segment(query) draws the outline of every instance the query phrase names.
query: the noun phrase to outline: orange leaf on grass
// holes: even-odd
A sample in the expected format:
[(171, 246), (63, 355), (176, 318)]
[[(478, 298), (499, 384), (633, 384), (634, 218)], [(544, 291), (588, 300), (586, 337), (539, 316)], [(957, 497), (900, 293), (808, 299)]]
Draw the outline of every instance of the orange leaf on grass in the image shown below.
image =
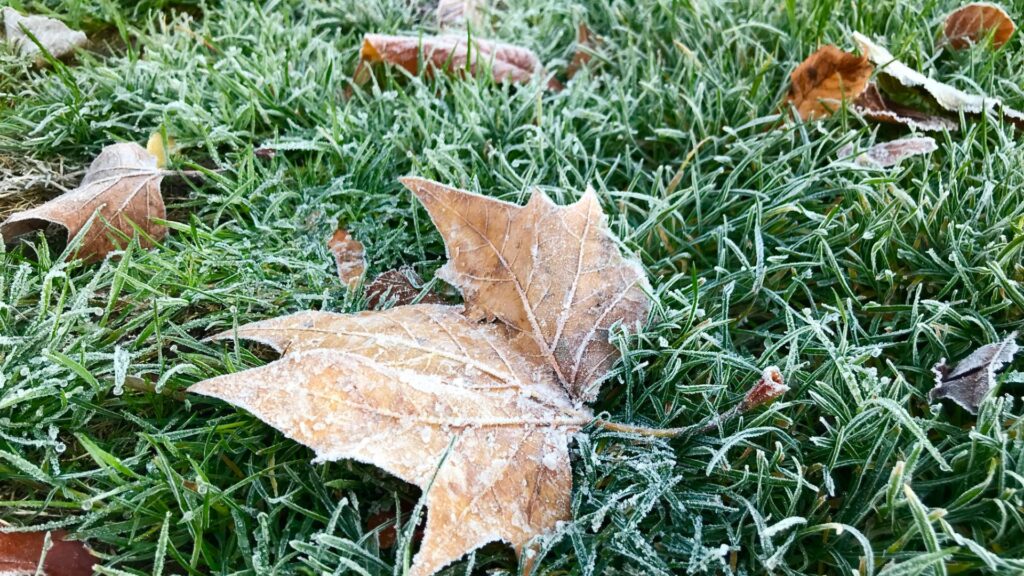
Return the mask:
[(337, 267), (337, 272), (341, 281), (351, 288), (358, 285), (365, 271), (366, 266), (364, 257), (365, 253), (362, 243), (352, 238), (348, 231), (343, 229), (337, 229), (328, 240), (328, 246), (334, 256)]
[(949, 14), (945, 22), (944, 31), (944, 38), (953, 49), (965, 49), (984, 40), (988, 35), (992, 33), (992, 46), (997, 48), (1007, 43), (1014, 33), (1016, 28), (1015, 23), (1001, 6), (983, 2), (976, 2), (964, 6)]
[(832, 45), (825, 45), (797, 66), (791, 74), (791, 87), (785, 102), (795, 107), (801, 119), (807, 120), (829, 116), (842, 107), (845, 102), (854, 101), (867, 87), (874, 68), (867, 58), (843, 51)]

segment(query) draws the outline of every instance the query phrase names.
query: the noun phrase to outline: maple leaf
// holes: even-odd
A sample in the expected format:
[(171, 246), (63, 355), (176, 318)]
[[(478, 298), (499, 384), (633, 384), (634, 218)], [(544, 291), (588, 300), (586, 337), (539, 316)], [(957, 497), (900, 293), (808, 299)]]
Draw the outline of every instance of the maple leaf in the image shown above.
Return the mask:
[(145, 233), (139, 240), (143, 246), (153, 245), (149, 238), (161, 239), (166, 232), (166, 228), (154, 220), (165, 218), (165, 209), (159, 186), (165, 172), (157, 168), (157, 158), (138, 145), (131, 142), (106, 146), (90, 166), (78, 188), (64, 194), (40, 206), (13, 214), (0, 227), (0, 233), (7, 243), (15, 242), (52, 224), (66, 229), (68, 242), (75, 237), (93, 220), (82, 238), (80, 252), (84, 258), (93, 260), (101, 258), (117, 247), (118, 239), (106, 229), (105, 224), (130, 237), (134, 231), (133, 225), (140, 227)]
[(361, 280), (366, 268), (363, 244), (351, 237), (347, 230), (338, 228), (328, 240), (328, 246), (335, 258), (339, 279), (349, 287), (353, 288), (357, 286)]
[(71, 29), (61, 21), (48, 17), (36, 15), (24, 16), (12, 8), (7, 7), (2, 10), (6, 40), (16, 47), (23, 56), (32, 57), (39, 63), (43, 62), (39, 46), (32, 40), (26, 30), (55, 58), (61, 58), (87, 43), (87, 38), (84, 33)]
[(570, 518), (572, 477), (567, 448), (572, 435), (594, 419), (591, 411), (578, 401), (594, 397), (598, 377), (617, 359), (618, 351), (608, 341), (608, 331), (614, 323), (633, 326), (647, 319), (647, 283), (638, 265), (623, 258), (609, 232), (595, 194), (589, 191), (577, 204), (559, 208), (539, 192), (523, 208), (416, 178), (403, 181), (420, 198), (444, 237), (451, 262), (444, 275), (463, 290), (467, 307), (422, 304), (348, 315), (307, 311), (250, 324), (214, 338), (239, 338), (265, 343), (282, 353), (282, 358), (265, 366), (200, 382), (189, 389), (240, 406), (315, 451), (319, 461), (354, 459), (376, 465), (424, 490), (428, 513), (421, 549), (414, 559), (411, 575), (426, 576), (490, 541), (506, 541), (522, 556), (532, 539)]
[(510, 81), (520, 83), (528, 83), (536, 73), (543, 72), (543, 66), (532, 50), (500, 42), (475, 38), (471, 40), (464, 33), (435, 36), (395, 36), (376, 34), (365, 34), (360, 52), (360, 63), (356, 73), (356, 81), (363, 81), (366, 64), (381, 62), (402, 67), (413, 75), (418, 73), (421, 59), (427, 66), (428, 74), (438, 70), (448, 73), (467, 71), (472, 75), (476, 74), (482, 62), (488, 62), (495, 82)]
[(864, 91), (872, 74), (873, 68), (866, 57), (845, 52), (832, 45), (825, 45), (810, 56), (794, 69), (790, 76), (792, 85), (785, 101), (794, 106), (801, 119), (806, 120), (828, 116), (841, 107), (843, 103), (851, 101)]
[(1015, 31), (1015, 24), (1005, 10), (999, 6), (984, 2), (974, 2), (961, 7), (948, 15), (944, 27), (944, 38), (953, 49), (964, 49), (983, 40), (990, 34), (992, 35), (992, 46), (998, 48), (1007, 43)]
[(625, 259), (607, 227), (596, 193), (590, 188), (576, 204), (559, 208), (543, 193), (535, 191), (526, 206), (522, 207), (418, 178), (404, 178), (400, 181), (420, 199), (444, 238), (449, 260), (436, 275), (462, 291), (468, 317), (478, 320), (498, 320), (517, 331), (515, 341), (525, 348), (537, 347), (573, 399), (591, 402), (597, 397), (599, 380), (618, 358), (618, 350), (608, 339), (608, 329), (618, 322), (631, 327), (647, 318), (649, 285), (639, 263)]
[(935, 386), (929, 393), (929, 400), (934, 402), (940, 399), (950, 399), (972, 414), (976, 414), (983, 399), (996, 384), (995, 375), (1003, 366), (1011, 361), (1019, 349), (1015, 341), (1017, 333), (1013, 332), (1003, 340), (980, 347), (958, 363), (952, 370), (947, 366), (944, 358), (932, 368), (935, 378)]
[[(0, 574), (16, 576), (21, 575), (29, 576), (39, 574), (43, 576), (90, 576), (93, 572), (92, 568), (97, 560), (81, 542), (66, 540), (66, 533), (62, 531), (50, 532), (18, 532), (0, 533)], [(37, 572), (45, 545), (48, 545), (41, 571)]]

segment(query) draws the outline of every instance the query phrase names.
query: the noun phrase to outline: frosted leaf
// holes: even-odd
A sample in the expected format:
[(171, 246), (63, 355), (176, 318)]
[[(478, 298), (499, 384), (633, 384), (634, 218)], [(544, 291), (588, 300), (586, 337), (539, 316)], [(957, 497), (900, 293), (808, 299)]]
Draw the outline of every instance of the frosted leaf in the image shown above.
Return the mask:
[[(904, 158), (931, 153), (938, 148), (934, 139), (930, 137), (909, 137), (876, 144), (859, 154), (855, 159), (858, 164), (879, 167), (889, 167), (899, 164)], [(839, 157), (846, 157), (852, 154), (853, 148), (850, 144), (839, 151)]]
[[(117, 234), (112, 234), (108, 227), (112, 227), (129, 237), (135, 234), (135, 226), (145, 231), (147, 235), (158, 240), (166, 233), (166, 227), (155, 221), (167, 217), (160, 189), (163, 172), (157, 169), (157, 159), (140, 146), (133, 143), (122, 143), (105, 147), (90, 166), (78, 188), (59, 196), (40, 206), (13, 214), (0, 227), (0, 234), (8, 244), (30, 236), (50, 224), (66, 229), (68, 242), (83, 232), (80, 251), (83, 257), (94, 260), (101, 259), (116, 248)], [(153, 245), (145, 235), (139, 239), (143, 246)]]
[(72, 52), (76, 49), (86, 44), (87, 38), (85, 34), (79, 31), (71, 29), (61, 21), (49, 17), (37, 15), (24, 16), (12, 8), (7, 7), (3, 9), (4, 28), (6, 40), (15, 46), (23, 56), (35, 58), (38, 64), (43, 62), (39, 47), (29, 37), (22, 28), (27, 29), (53, 57), (60, 58)]
[(526, 354), (540, 354), (572, 398), (588, 402), (595, 399), (599, 391), (596, 384), (618, 359), (619, 351), (609, 340), (609, 328), (618, 322), (634, 330), (646, 320), (650, 308), (649, 285), (642, 269), (635, 260), (624, 258), (609, 229), (595, 192), (589, 189), (575, 205), (559, 207), (540, 190), (522, 207), (419, 178), (405, 178), (401, 181), (421, 200), (444, 239), (449, 260), (437, 275), (462, 290), (468, 317), (480, 320), (497, 320), (520, 333), (512, 343)]
[(364, 258), (364, 248), (362, 244), (351, 236), (347, 230), (337, 229), (327, 241), (328, 246), (334, 256), (338, 275), (343, 284), (351, 288), (356, 287), (362, 279), (366, 266)]
[(1013, 332), (1006, 339), (980, 347), (958, 363), (951, 369), (947, 366), (944, 358), (932, 368), (935, 378), (935, 386), (929, 393), (930, 402), (935, 402), (940, 399), (950, 399), (972, 414), (977, 414), (979, 406), (986, 395), (996, 384), (995, 375), (1003, 366), (1011, 361), (1019, 349), (1015, 341), (1017, 333)]

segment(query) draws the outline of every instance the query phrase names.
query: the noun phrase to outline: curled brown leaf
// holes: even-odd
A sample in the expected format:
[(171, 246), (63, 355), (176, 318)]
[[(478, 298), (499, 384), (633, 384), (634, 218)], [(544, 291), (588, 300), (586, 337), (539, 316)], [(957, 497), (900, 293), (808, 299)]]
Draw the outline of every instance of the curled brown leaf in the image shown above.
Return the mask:
[(423, 289), (423, 281), (415, 271), (408, 267), (392, 269), (378, 275), (366, 288), (367, 306), (373, 310), (386, 303), (398, 306), (413, 304), (419, 296), (419, 303), (428, 304), (441, 304), (445, 302), (436, 292), (430, 291), (420, 296)]
[(13, 44), (23, 56), (32, 57), (39, 63), (43, 62), (42, 54), (38, 45), (32, 41), (26, 31), (32, 34), (52, 57), (61, 58), (71, 53), (87, 43), (87, 36), (83, 33), (72, 29), (62, 22), (53, 18), (36, 15), (24, 16), (12, 8), (8, 7), (3, 9), (4, 28), (7, 41)]
[(997, 48), (1009, 41), (1016, 29), (1015, 23), (1003, 8), (997, 5), (985, 2), (973, 2), (958, 9), (948, 15), (944, 27), (944, 39), (953, 49), (964, 49), (982, 41), (991, 34), (992, 38), (992, 46)]
[(500, 42), (473, 38), (469, 39), (466, 34), (455, 34), (436, 36), (394, 36), (378, 34), (368, 34), (364, 36), (360, 54), (360, 64), (356, 74), (357, 81), (364, 81), (365, 65), (381, 62), (400, 67), (412, 74), (418, 74), (421, 57), (426, 66), (426, 73), (440, 71), (450, 74), (468, 73), (475, 76), (480, 70), (483, 63), (488, 63), (494, 80), (498, 82), (528, 83), (536, 74), (543, 73), (543, 67), (538, 57), (531, 50)]

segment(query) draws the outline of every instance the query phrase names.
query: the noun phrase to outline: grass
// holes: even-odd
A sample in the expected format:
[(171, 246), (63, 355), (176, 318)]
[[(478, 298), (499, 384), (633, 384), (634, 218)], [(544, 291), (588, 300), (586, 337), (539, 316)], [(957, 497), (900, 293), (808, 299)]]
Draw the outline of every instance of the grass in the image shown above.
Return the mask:
[[(776, 114), (791, 68), (823, 42), (850, 49), (852, 30), (882, 38), (900, 59), (957, 85), (1024, 105), (1024, 47), (1019, 35), (999, 51), (934, 52), (934, 37), (953, 0), (919, 2), (586, 0), (554, 5), (542, 0), (510, 0), (489, 14), (485, 35), (529, 46), (556, 72), (571, 59), (576, 25), (584, 20), (603, 40), (590, 67), (556, 94), (541, 83), (509, 88), (484, 79), (411, 78), (385, 70), (364, 90), (349, 85), (363, 32), (433, 32), (428, 6), (393, 0), (228, 0), (190, 3), (118, 0), (24, 0), (16, 7), (60, 15), (101, 41), (73, 64), (42, 70), (27, 69), (8, 50), (0, 54), (0, 167), (74, 173), (105, 145), (164, 131), (177, 139), (176, 168), (214, 168), (202, 182), (166, 182), (171, 234), (152, 251), (134, 245), (98, 264), (82, 263), (68, 250), (40, 245), (0, 253), (0, 518), (5, 530), (66, 528), (102, 554), (101, 574), (401, 574), (408, 549), (380, 546), (381, 518), (406, 517), (420, 494), (374, 467), (345, 462), (311, 465), (311, 452), (226, 404), (179, 394), (194, 381), (268, 361), (260, 350), (211, 344), (202, 338), (237, 324), (304, 309), (361, 311), (366, 301), (337, 282), (324, 239), (340, 223), (366, 244), (371, 275), (405, 263), (429, 279), (445, 257), (440, 238), (397, 178), (412, 173), (519, 202), (536, 186), (565, 203), (593, 184), (617, 234), (642, 260), (656, 290), (657, 313), (643, 334), (619, 338), (625, 357), (595, 408), (620, 422), (669, 427), (701, 421), (736, 404), (766, 364), (779, 364), (792, 389), (781, 401), (710, 434), (670, 442), (591, 429), (574, 444), (574, 520), (542, 541), (540, 574), (1008, 574), (1024, 571), (1024, 426), (1020, 398), (1024, 364), (1017, 359), (976, 418), (950, 405), (929, 406), (930, 367), (942, 357), (955, 359), (1024, 325), (1024, 156), (1019, 133), (996, 118), (962, 120), (959, 131), (937, 136), (940, 151), (886, 171), (837, 159), (844, 144), (890, 140), (903, 132), (845, 115), (815, 124), (781, 124)], [(453, 566), (449, 574), (518, 569), (510, 550), (496, 544)], [(25, 187), (34, 198), (59, 192), (45, 185)], [(270, 160), (253, 154), (261, 144), (278, 150)], [(27, 197), (0, 197), (5, 212)]]

